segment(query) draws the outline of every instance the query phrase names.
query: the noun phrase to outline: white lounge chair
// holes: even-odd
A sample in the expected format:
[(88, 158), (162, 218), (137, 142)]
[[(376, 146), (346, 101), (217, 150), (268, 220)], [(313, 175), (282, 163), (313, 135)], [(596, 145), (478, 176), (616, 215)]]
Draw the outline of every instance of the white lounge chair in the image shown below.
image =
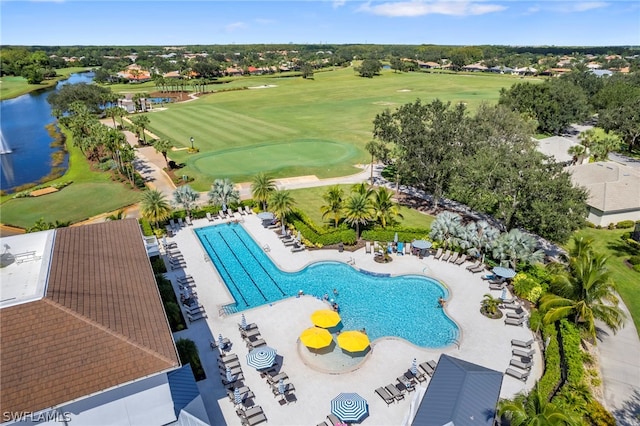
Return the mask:
[(245, 206), (244, 208), (246, 213), (249, 214), (253, 214), (253, 210), (248, 206)]
[(446, 251), (442, 256), (441, 260), (445, 262), (447, 262), (451, 255), (451, 251), (450, 250), (446, 250)]
[(210, 223), (211, 222), (214, 220), (210, 213), (211, 212), (206, 212), (206, 217)]
[(511, 342), (512, 346), (515, 346), (523, 348), (527, 348), (527, 349), (531, 347), (535, 341), (534, 339), (531, 339), (527, 341), (518, 340), (516, 339), (512, 339)]
[(514, 349), (516, 348), (512, 349), (512, 354), (516, 356), (531, 358), (535, 353), (535, 349), (531, 349), (527, 351), (525, 351), (521, 349)]
[(443, 249), (442, 248), (438, 248), (435, 255), (434, 254), (434, 259), (439, 260), (443, 253)]
[(372, 253), (371, 244), (369, 241), (366, 241), (365, 244), (365, 252), (366, 254), (370, 254)]
[(451, 263), (455, 263), (455, 260), (456, 262), (459, 256), (459, 253), (455, 251), (448, 261)]
[(186, 216), (185, 221), (187, 225), (191, 226), (193, 225), (192, 220), (190, 216)]
[(459, 265), (463, 264), (466, 260), (467, 259), (467, 255), (466, 254), (462, 254), (454, 263), (454, 264)]
[(530, 374), (530, 371), (526, 371), (522, 372), (509, 368), (505, 371), (505, 374), (526, 382), (527, 379)]
[(525, 322), (525, 318), (524, 317), (522, 318), (517, 318), (519, 319), (513, 318), (506, 318), (505, 323), (507, 325), (519, 326), (523, 326)]

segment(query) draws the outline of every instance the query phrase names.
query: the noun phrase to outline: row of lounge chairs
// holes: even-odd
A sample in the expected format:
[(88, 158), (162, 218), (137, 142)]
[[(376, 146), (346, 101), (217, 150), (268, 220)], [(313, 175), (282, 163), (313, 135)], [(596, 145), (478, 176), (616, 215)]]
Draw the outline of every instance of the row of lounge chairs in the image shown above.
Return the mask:
[(530, 374), (531, 367), (533, 366), (533, 356), (536, 350), (531, 348), (534, 342), (534, 338), (527, 341), (523, 341), (515, 339), (511, 341), (512, 347), (512, 353), (513, 357), (510, 361), (509, 367), (506, 369), (505, 374), (525, 382)]
[[(306, 246), (295, 238), (293, 235), (286, 231), (284, 234), (276, 232), (279, 238), (283, 243), (285, 247), (291, 247), (291, 251), (293, 253), (302, 251), (306, 249)], [(269, 251), (266, 248), (265, 251)], [(279, 227), (274, 228), (278, 229)]]
[(467, 270), (473, 273), (477, 273), (482, 272), (486, 270), (486, 266), (484, 265), (482, 261), (477, 261), (477, 262), (473, 264), (466, 267)]
[(434, 259), (440, 260), (458, 265), (462, 265), (467, 259), (467, 255), (463, 253), (455, 252), (450, 251), (452, 250), (447, 250), (443, 252), (443, 248), (438, 248), (434, 255)]
[[(206, 213), (206, 217), (209, 222), (212, 222), (217, 219), (237, 219), (242, 216), (247, 215), (253, 214), (253, 210), (248, 206), (243, 207), (245, 208), (239, 207), (234, 211), (229, 209), (225, 211), (226, 210), (219, 210), (217, 214), (212, 214), (209, 212)], [(240, 216), (236, 216), (236, 212), (238, 215)]]
[(203, 305), (198, 302), (197, 293), (194, 289), (195, 287), (195, 281), (192, 276), (186, 274), (185, 276), (176, 278), (177, 283), (180, 290), (180, 300), (189, 322), (193, 322), (207, 318), (207, 315)]
[(376, 389), (375, 393), (383, 399), (387, 405), (387, 406), (397, 401), (404, 399), (405, 394), (413, 392), (418, 384), (426, 381), (428, 377), (432, 376), (437, 365), (436, 361), (430, 360), (431, 361), (421, 363), (418, 367), (418, 374), (414, 375), (409, 369), (402, 375), (397, 378), (397, 384), (391, 383), (385, 386)]

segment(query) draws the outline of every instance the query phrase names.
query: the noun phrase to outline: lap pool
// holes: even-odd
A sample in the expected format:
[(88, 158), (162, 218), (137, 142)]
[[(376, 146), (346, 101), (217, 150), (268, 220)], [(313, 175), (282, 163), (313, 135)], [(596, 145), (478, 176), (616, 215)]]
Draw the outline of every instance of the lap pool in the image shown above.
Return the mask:
[[(371, 340), (387, 336), (402, 338), (418, 346), (436, 348), (447, 346), (458, 338), (459, 331), (456, 325), (439, 306), (438, 297), (447, 297), (447, 290), (434, 279), (415, 275), (384, 277), (363, 273), (348, 265), (337, 262), (321, 262), (312, 264), (295, 273), (282, 272), (239, 224), (226, 224), (197, 229), (196, 235), (237, 303), (226, 307), (228, 313), (237, 312), (278, 301), (298, 294), (299, 290), (319, 298), (327, 294), (339, 304), (344, 330), (357, 330), (365, 328)], [(338, 295), (333, 295), (333, 289), (338, 290)]]

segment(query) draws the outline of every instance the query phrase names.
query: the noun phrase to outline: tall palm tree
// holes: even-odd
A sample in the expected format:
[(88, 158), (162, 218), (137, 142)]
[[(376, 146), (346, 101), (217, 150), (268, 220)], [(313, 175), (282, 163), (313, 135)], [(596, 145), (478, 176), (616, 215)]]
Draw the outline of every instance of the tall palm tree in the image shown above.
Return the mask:
[(386, 145), (383, 141), (375, 140), (371, 140), (365, 145), (365, 149), (371, 154), (371, 158), (370, 171), (371, 172), (370, 179), (370, 185), (373, 185), (373, 178), (374, 162), (376, 159), (381, 160), (385, 160), (388, 154), (388, 149)]
[(224, 211), (229, 204), (234, 204), (240, 202), (240, 195), (238, 190), (236, 190), (233, 183), (230, 179), (227, 178), (223, 179), (216, 179), (212, 185), (212, 189), (208, 193), (210, 203), (222, 206)]
[(343, 202), (344, 190), (338, 185), (334, 185), (327, 190), (323, 195), (323, 199), (326, 204), (320, 207), (323, 219), (327, 216), (333, 215), (334, 222), (334, 226), (337, 228), (340, 217), (343, 207)]
[(280, 221), (284, 227), (286, 222), (286, 218), (293, 210), (295, 202), (289, 190), (278, 190), (273, 192), (270, 198), (269, 203), (274, 214)]
[(528, 395), (520, 394), (515, 397), (514, 400), (501, 400), (498, 405), (498, 414), (507, 418), (512, 426), (577, 426), (582, 424), (580, 418), (576, 415), (562, 409), (546, 399), (539, 391), (537, 384)]
[(154, 141), (153, 146), (156, 152), (158, 152), (162, 154), (168, 167), (169, 165), (167, 156), (167, 152), (172, 148), (172, 146), (171, 142), (167, 139), (159, 139), (159, 140)]
[(368, 195), (360, 192), (354, 192), (347, 200), (344, 207), (345, 213), (345, 221), (353, 227), (355, 224), (357, 237), (360, 240), (360, 225), (366, 226), (372, 218), (372, 212), (371, 201)]
[(251, 189), (252, 197), (257, 201), (262, 203), (263, 209), (265, 212), (267, 209), (268, 201), (271, 196), (277, 189), (277, 187), (273, 178), (265, 173), (261, 172), (254, 176), (251, 185)]
[(515, 270), (520, 261), (527, 263), (541, 262), (544, 258), (544, 252), (541, 250), (536, 250), (537, 242), (533, 237), (515, 228), (506, 233), (502, 234), (496, 241), (493, 251), (493, 257), (502, 261), (508, 262), (511, 267)]
[(589, 249), (582, 248), (581, 254), (577, 257), (570, 257), (568, 264), (564, 269), (558, 271), (552, 276), (551, 287), (552, 292), (540, 298), (540, 310), (545, 313), (543, 320), (547, 323), (554, 322), (562, 318), (569, 317), (578, 325), (586, 329), (590, 337), (596, 340), (595, 319), (604, 322), (615, 334), (624, 324), (626, 315), (620, 308), (615, 285), (606, 266), (607, 257), (596, 253)]
[(372, 205), (374, 216), (380, 223), (384, 229), (388, 223), (393, 223), (398, 218), (403, 218), (402, 214), (400, 213), (398, 204), (392, 201), (393, 193), (384, 187), (380, 187), (373, 193), (372, 200)]
[(172, 211), (171, 207), (164, 194), (157, 190), (147, 190), (142, 193), (140, 204), (140, 208), (142, 216), (155, 224), (156, 228), (158, 227), (158, 222), (168, 218)]
[(189, 216), (192, 209), (195, 205), (197, 201), (200, 197), (200, 193), (199, 193), (194, 190), (187, 184), (179, 187), (175, 190), (173, 194), (175, 203), (183, 206)]
[(373, 193), (373, 189), (364, 182), (354, 184), (351, 188), (351, 192), (363, 195), (369, 198), (371, 197)]
[(430, 236), (433, 240), (440, 241), (443, 243), (444, 248), (449, 248), (457, 243), (458, 236), (462, 234), (463, 231), (461, 215), (445, 211), (437, 215), (431, 227)]
[(145, 115), (140, 115), (133, 117), (131, 120), (134, 125), (139, 129), (139, 133), (142, 137), (144, 145), (145, 143), (146, 145), (146, 135), (145, 131), (148, 126), (150, 122), (149, 118)]

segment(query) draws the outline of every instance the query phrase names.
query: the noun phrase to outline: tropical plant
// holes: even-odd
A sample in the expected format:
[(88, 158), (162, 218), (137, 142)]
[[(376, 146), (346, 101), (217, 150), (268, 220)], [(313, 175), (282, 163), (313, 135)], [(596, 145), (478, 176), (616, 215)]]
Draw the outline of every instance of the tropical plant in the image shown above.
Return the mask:
[[(476, 256), (482, 255), (490, 251), (494, 246), (496, 240), (499, 236), (500, 232), (497, 228), (492, 226), (486, 220), (481, 220), (476, 222), (472, 222), (467, 225), (464, 235), (471, 246), (469, 249), (469, 254)], [(461, 241), (460, 242), (461, 249), (466, 244)]]
[(110, 221), (121, 220), (125, 218), (126, 216), (125, 210), (123, 209), (122, 209), (112, 214), (107, 216), (105, 219), (105, 221)]
[(397, 218), (403, 218), (402, 214), (400, 213), (398, 204), (392, 201), (393, 193), (384, 187), (379, 187), (373, 194), (371, 200), (371, 204), (373, 211), (373, 215), (380, 223), (384, 229), (388, 223), (393, 224)]
[(332, 215), (334, 220), (334, 224), (337, 229), (341, 213), (343, 209), (343, 202), (344, 190), (338, 185), (334, 185), (325, 192), (322, 197), (326, 204), (320, 207), (322, 214), (323, 219), (327, 216)]
[(131, 119), (131, 123), (132, 122), (136, 128), (136, 133), (141, 136), (144, 144), (146, 144), (146, 132), (145, 134), (146, 129), (150, 123), (150, 119), (145, 115), (137, 115)]
[(164, 158), (167, 165), (168, 167), (169, 165), (168, 159), (167, 157), (167, 153), (172, 147), (172, 146), (171, 142), (167, 139), (158, 139), (160, 140), (156, 140), (153, 144), (154, 149), (158, 152), (162, 154)]
[(364, 182), (354, 184), (351, 188), (351, 192), (363, 195), (368, 198), (370, 198), (371, 197), (373, 193), (373, 189)]
[(501, 400), (498, 405), (498, 414), (505, 417), (509, 421), (511, 426), (576, 426), (581, 425), (581, 421), (578, 416), (557, 406), (553, 402), (549, 402), (539, 390), (537, 384), (528, 395), (520, 394), (516, 396), (513, 400)]
[(234, 188), (233, 182), (230, 179), (227, 178), (223, 179), (216, 179), (212, 185), (212, 189), (208, 193), (210, 204), (221, 205), (224, 211), (229, 204), (238, 203), (240, 199), (239, 191)]
[(269, 203), (273, 212), (275, 216), (279, 219), (283, 226), (285, 225), (286, 218), (293, 210), (295, 202), (289, 190), (278, 190), (273, 192), (270, 198)]
[(388, 154), (389, 149), (384, 141), (375, 140), (371, 140), (365, 145), (365, 149), (371, 154), (370, 174), (370, 184), (373, 185), (373, 179), (374, 163), (376, 159), (381, 161), (385, 160)]
[(356, 192), (351, 194), (351, 195), (346, 201), (344, 209), (345, 213), (345, 222), (356, 227), (356, 235), (359, 240), (360, 237), (360, 225), (366, 226), (371, 219), (372, 213), (371, 201), (368, 195), (364, 193)]
[(572, 319), (574, 323), (586, 330), (589, 336), (595, 340), (596, 335), (595, 320), (599, 320), (605, 323), (614, 333), (623, 326), (626, 316), (620, 308), (615, 285), (606, 266), (607, 257), (593, 252), (589, 242), (576, 243), (576, 247), (582, 246), (573, 253), (580, 253), (575, 257), (570, 257), (567, 265), (561, 270), (556, 269), (551, 281), (551, 292), (541, 298), (540, 310), (545, 313), (544, 322), (550, 323), (566, 317)]
[(484, 294), (481, 306), (481, 311), (491, 317), (496, 316), (499, 311), (498, 307), (502, 300), (498, 298), (494, 298), (491, 294)]
[(251, 185), (251, 189), (252, 197), (257, 201), (262, 203), (263, 209), (265, 212), (267, 209), (268, 201), (271, 196), (277, 189), (274, 179), (270, 176), (265, 173), (261, 172), (254, 176)]
[(535, 249), (537, 244), (535, 238), (517, 229), (511, 229), (508, 233), (504, 233), (499, 236), (495, 242), (495, 246), (493, 250), (493, 258), (508, 263), (515, 271), (519, 262), (531, 263), (540, 262), (544, 259), (544, 251)]
[(437, 215), (431, 227), (430, 236), (433, 240), (442, 242), (443, 248), (449, 248), (457, 243), (458, 237), (463, 231), (462, 220), (461, 215), (445, 211)]
[(149, 221), (154, 222), (157, 229), (158, 225), (158, 222), (166, 219), (170, 216), (172, 209), (164, 194), (157, 190), (147, 190), (142, 193), (140, 204), (140, 208), (142, 216)]
[(173, 194), (175, 203), (183, 206), (189, 216), (191, 211), (200, 197), (200, 193), (194, 190), (187, 184), (179, 187), (175, 190)]

